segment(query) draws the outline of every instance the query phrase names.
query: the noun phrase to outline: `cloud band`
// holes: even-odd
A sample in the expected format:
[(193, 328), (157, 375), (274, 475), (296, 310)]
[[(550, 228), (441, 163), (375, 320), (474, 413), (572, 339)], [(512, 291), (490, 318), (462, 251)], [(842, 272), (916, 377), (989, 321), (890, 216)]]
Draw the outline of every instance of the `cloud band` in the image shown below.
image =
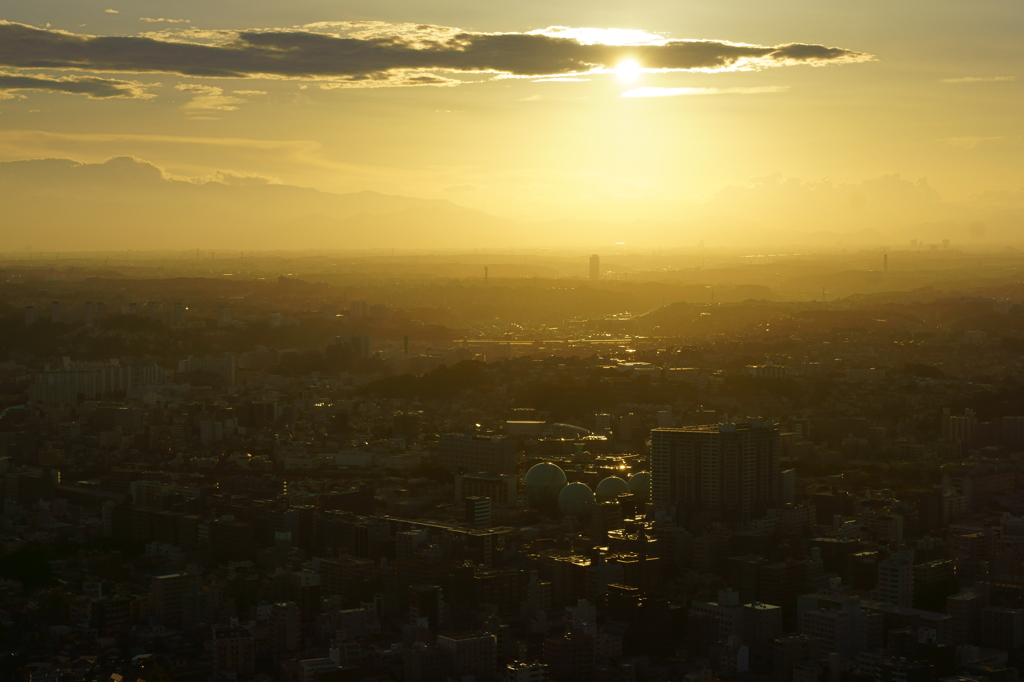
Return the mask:
[(83, 77), (69, 76), (58, 78), (42, 76), (29, 76), (23, 74), (0, 72), (0, 99), (7, 92), (13, 92), (29, 90), (57, 92), (69, 94), (83, 94), (94, 99), (120, 98), (143, 99), (153, 97), (146, 92), (144, 85), (136, 82), (92, 77)]
[(264, 77), (325, 80), (350, 85), (422, 84), (448, 85), (453, 81), (430, 73), (495, 73), (513, 76), (555, 76), (614, 68), (622, 59), (636, 59), (644, 68), (671, 71), (716, 71), (736, 69), (753, 69), (800, 64), (819, 65), (868, 61), (872, 56), (842, 48), (808, 44), (763, 46), (699, 40), (665, 40), (656, 44), (626, 45), (589, 44), (576, 39), (535, 33), (472, 33), (444, 27), (419, 26), (413, 31), (377, 27), (372, 31), (352, 32), (358, 24), (347, 25), (350, 32), (324, 33), (309, 29), (224, 32), (185, 32), (175, 38), (150, 35), (132, 37), (83, 35), (0, 21), (0, 66), (126, 73), (169, 73), (195, 77), (230, 78)]

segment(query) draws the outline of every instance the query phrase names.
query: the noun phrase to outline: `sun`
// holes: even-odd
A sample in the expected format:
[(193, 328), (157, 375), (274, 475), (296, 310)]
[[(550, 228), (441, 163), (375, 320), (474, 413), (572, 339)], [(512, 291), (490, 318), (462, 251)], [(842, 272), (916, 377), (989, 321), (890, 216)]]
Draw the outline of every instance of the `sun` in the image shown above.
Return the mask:
[(643, 69), (637, 61), (632, 59), (627, 59), (618, 63), (614, 70), (614, 72), (619, 80), (629, 82), (635, 81), (642, 73)]

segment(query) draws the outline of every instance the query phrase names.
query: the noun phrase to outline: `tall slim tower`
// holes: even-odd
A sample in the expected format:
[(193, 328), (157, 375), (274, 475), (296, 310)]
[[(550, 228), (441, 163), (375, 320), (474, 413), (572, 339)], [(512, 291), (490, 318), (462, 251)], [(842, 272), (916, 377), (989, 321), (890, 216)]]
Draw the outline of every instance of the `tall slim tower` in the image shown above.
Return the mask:
[(594, 254), (590, 256), (589, 269), (589, 279), (594, 280), (598, 280), (600, 277), (600, 258), (598, 254)]
[(883, 272), (887, 272), (888, 270), (888, 258), (887, 254), (884, 254), (883, 259)]
[(652, 431), (651, 457), (652, 469), (651, 483), (652, 503), (663, 506), (675, 506), (679, 510), (707, 511), (719, 518), (740, 522), (758, 518), (777, 503), (778, 429), (775, 424), (747, 418), (746, 422), (718, 424), (680, 428), (659, 428)]

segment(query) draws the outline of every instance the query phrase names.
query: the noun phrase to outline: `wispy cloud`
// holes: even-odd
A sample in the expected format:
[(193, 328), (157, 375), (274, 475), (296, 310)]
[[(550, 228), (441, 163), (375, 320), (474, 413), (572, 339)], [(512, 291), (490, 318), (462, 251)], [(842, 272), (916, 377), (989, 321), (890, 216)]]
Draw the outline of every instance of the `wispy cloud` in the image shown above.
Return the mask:
[[(213, 112), (227, 112), (237, 110), (241, 104), (245, 104), (247, 100), (235, 95), (225, 95), (223, 88), (198, 84), (186, 83), (175, 86), (175, 90), (193, 93), (192, 99), (181, 107), (192, 116)], [(251, 93), (266, 94), (260, 91), (235, 91), (235, 94)]]
[(251, 152), (255, 151), (261, 156), (332, 170), (349, 170), (355, 167), (326, 160), (321, 155), (322, 145), (318, 141), (297, 139), (287, 140), (272, 140), (249, 138), (180, 136), (164, 134), (88, 133), (61, 133), (39, 130), (16, 130), (0, 130), (0, 157), (17, 158), (74, 154), (84, 149), (91, 156), (106, 154), (111, 147), (119, 149), (146, 149), (157, 150), (200, 149)]
[(297, 29), (221, 31), (182, 31), (174, 35), (98, 36), (71, 33), (0, 21), (0, 66), (133, 73), (171, 73), (195, 77), (236, 78), (265, 77), (330, 81), (344, 87), (407, 85), (450, 85), (454, 82), (440, 74), (495, 74), (528, 77), (569, 77), (611, 70), (626, 58), (637, 61), (644, 69), (663, 71), (714, 71), (749, 70), (798, 65), (818, 66), (870, 61), (871, 55), (843, 48), (801, 43), (766, 46), (707, 40), (662, 40), (652, 43), (623, 45), (588, 41), (597, 34), (533, 33), (479, 33), (450, 27), (353, 22), (324, 23)]
[(954, 137), (942, 138), (937, 140), (951, 146), (966, 149), (974, 149), (980, 144), (985, 142), (1003, 139), (1003, 136), (985, 137), (977, 137), (965, 136), (963, 137)]
[(790, 86), (760, 86), (758, 87), (709, 88), (682, 87), (678, 88), (646, 87), (631, 89), (622, 93), (620, 97), (629, 98), (664, 97), (731, 94), (761, 94), (787, 92)]
[(119, 12), (118, 10), (114, 9), (105, 9), (104, 11), (105, 13), (114, 14), (118, 14)]
[(1010, 82), (1016, 80), (1016, 76), (984, 76), (980, 77), (961, 77), (941, 79), (943, 83), (957, 84), (966, 83), (991, 82)]
[(227, 170), (219, 170), (211, 175), (193, 179), (193, 181), (199, 184), (206, 182), (215, 182), (223, 184), (238, 186), (258, 186), (270, 184), (280, 184), (280, 180), (274, 177), (251, 173), (243, 173)]
[(75, 76), (55, 77), (4, 72), (0, 71), (0, 98), (8, 99), (22, 95), (12, 94), (24, 91), (44, 91), (71, 94), (81, 94), (93, 99), (123, 98), (132, 99), (142, 99), (153, 98), (152, 94), (146, 92), (146, 88), (159, 86), (156, 84), (144, 84), (133, 81)]
[(180, 19), (158, 18), (141, 17), (139, 20), (148, 23), (158, 23), (181, 24), (188, 24), (193, 23), (188, 19)]

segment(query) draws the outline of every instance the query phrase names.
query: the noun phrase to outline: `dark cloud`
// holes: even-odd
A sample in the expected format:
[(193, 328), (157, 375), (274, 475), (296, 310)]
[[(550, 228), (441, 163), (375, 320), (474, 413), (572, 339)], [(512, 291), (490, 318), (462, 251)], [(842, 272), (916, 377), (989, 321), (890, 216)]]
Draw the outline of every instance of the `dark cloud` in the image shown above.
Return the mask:
[(655, 44), (633, 45), (586, 44), (575, 39), (534, 33), (491, 34), (462, 32), (443, 27), (420, 27), (412, 34), (396, 29), (342, 35), (302, 30), (179, 33), (175, 36), (110, 37), (81, 35), (0, 21), (0, 65), (24, 68), (72, 69), (103, 72), (163, 73), (222, 78), (267, 77), (319, 79), (354, 85), (424, 84), (451, 84), (424, 72), (436, 71), (460, 73), (487, 72), (519, 76), (542, 76), (584, 72), (599, 68), (613, 68), (626, 57), (638, 60), (645, 68), (672, 70), (721, 70), (735, 68), (754, 69), (795, 64), (821, 65), (869, 60), (871, 56), (846, 49), (807, 44), (764, 46), (734, 44), (722, 41), (665, 41)]
[(127, 183), (134, 187), (164, 183), (168, 179), (162, 169), (147, 161), (131, 156), (113, 157), (102, 163), (84, 163), (69, 159), (29, 159), (0, 163), (0, 180), (4, 180), (4, 186), (19, 185), (37, 185), (51, 183), (55, 186), (65, 187), (76, 186), (93, 187), (99, 185), (108, 185), (113, 182)]
[(3, 98), (3, 93), (31, 90), (37, 90), (75, 94), (83, 94), (94, 99), (119, 98), (147, 98), (152, 96), (145, 92), (144, 86), (136, 82), (89, 77), (80, 77), (72, 76), (57, 78), (0, 72), (0, 98)]

